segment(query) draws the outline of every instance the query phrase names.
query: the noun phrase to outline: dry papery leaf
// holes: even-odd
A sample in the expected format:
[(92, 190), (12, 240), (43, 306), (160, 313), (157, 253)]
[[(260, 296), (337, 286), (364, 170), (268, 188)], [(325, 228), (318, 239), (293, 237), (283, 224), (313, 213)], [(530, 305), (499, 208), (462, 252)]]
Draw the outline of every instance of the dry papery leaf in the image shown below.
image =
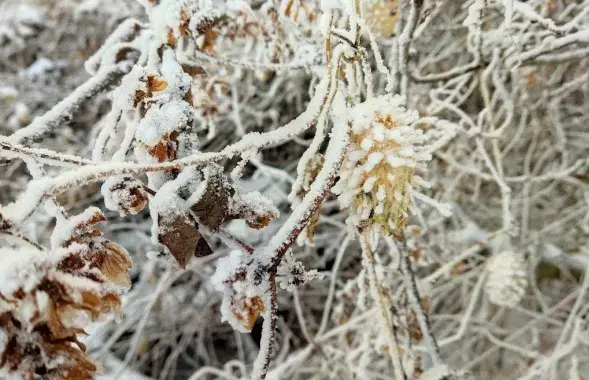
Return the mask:
[(266, 312), (266, 307), (261, 297), (257, 296), (250, 299), (249, 298), (245, 298), (238, 300), (233, 300), (232, 306), (233, 310), (233, 313), (237, 320), (239, 320), (248, 331), (251, 331), (257, 319), (260, 314)]
[(206, 183), (206, 189), (198, 201), (191, 207), (191, 211), (198, 217), (199, 222), (211, 229), (216, 230), (224, 223), (230, 219), (230, 207), (231, 197), (236, 193), (233, 187), (228, 181), (221, 171), (211, 171), (207, 174)]
[(212, 250), (198, 229), (198, 224), (187, 216), (180, 215), (176, 217), (164, 217), (159, 219), (159, 230), (164, 232), (159, 234), (158, 238), (161, 244), (165, 245), (177, 262), (180, 268), (185, 269), (188, 263), (193, 256), (202, 257), (212, 254)]

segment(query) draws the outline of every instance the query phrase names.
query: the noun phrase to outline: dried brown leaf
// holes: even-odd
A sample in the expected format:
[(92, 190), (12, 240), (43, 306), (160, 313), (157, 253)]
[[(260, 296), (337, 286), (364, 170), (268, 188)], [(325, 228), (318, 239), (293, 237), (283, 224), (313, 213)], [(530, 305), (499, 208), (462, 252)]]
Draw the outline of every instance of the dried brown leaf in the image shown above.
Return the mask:
[(216, 230), (222, 224), (228, 220), (230, 216), (230, 199), (235, 192), (233, 188), (221, 172), (211, 174), (207, 181), (207, 186), (205, 191), (199, 200), (190, 208), (198, 218), (199, 222), (211, 229)]
[(185, 269), (187, 264), (193, 256), (201, 257), (209, 255), (213, 252), (199, 231), (195, 222), (183, 216), (179, 216), (173, 219), (169, 218), (162, 218), (160, 221), (160, 230), (165, 231), (159, 235), (159, 239), (160, 243), (166, 246), (181, 268)]
[(151, 92), (155, 92), (162, 91), (166, 89), (168, 85), (165, 79), (164, 79), (160, 77), (152, 76), (148, 76), (148, 88)]

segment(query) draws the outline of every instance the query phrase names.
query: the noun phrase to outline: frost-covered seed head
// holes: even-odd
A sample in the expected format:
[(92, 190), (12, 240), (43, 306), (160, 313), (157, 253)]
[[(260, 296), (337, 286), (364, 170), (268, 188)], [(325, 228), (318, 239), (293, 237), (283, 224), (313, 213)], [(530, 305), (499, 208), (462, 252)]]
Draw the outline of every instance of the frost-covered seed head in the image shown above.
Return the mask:
[(422, 167), (424, 162), (432, 158), (425, 150), (423, 131), (408, 125), (418, 118), (417, 112), (407, 110), (402, 106), (403, 100), (402, 96), (388, 94), (363, 102), (352, 109), (352, 128), (351, 143), (340, 174), (340, 178), (333, 190), (339, 197), (342, 208), (349, 208), (351, 213), (347, 222), (362, 231), (374, 230), (387, 235), (392, 233), (405, 225), (405, 219), (411, 203), (410, 192), (415, 183), (422, 183), (414, 173), (416, 168)]
[(499, 306), (503, 306), (512, 307), (518, 304), (524, 296), (528, 283), (526, 275), (526, 269), (524, 257), (519, 253), (511, 251), (505, 251), (497, 254), (489, 260), (487, 265), (488, 277), (485, 286), (485, 291), (492, 303)]

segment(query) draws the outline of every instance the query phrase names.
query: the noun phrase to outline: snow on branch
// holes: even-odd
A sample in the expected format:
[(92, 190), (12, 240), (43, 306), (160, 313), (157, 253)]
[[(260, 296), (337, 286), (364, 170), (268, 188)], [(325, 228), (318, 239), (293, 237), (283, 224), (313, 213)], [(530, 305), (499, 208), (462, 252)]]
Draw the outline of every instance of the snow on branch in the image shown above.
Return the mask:
[(589, 211), (588, 107), (589, 1), (441, 0), (100, 0), (45, 2), (7, 0), (0, 9), (0, 377), (49, 380), (131, 376), (164, 379), (259, 379), (322, 378), (466, 380), (470, 378), (579, 379), (589, 371), (587, 315)]

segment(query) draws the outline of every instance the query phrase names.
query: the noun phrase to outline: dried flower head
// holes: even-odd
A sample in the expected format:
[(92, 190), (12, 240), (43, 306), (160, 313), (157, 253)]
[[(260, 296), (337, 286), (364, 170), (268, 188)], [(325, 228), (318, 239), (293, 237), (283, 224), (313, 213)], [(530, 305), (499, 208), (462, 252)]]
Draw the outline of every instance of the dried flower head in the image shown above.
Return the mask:
[(489, 261), (487, 265), (488, 277), (485, 286), (485, 291), (492, 303), (501, 306), (513, 307), (519, 303), (524, 295), (528, 284), (527, 279), (525, 261), (523, 255), (512, 251), (504, 251), (494, 255)]
[(131, 262), (124, 248), (103, 238), (97, 230), (91, 229), (92, 225), (104, 217), (97, 210), (92, 208), (59, 226), (52, 242), (57, 243), (50, 252), (30, 248), (4, 249), (0, 253), (0, 376), (6, 375), (26, 379), (91, 379), (99, 366), (85, 353), (85, 346), (78, 341), (78, 335), (83, 333), (89, 323), (98, 319), (102, 314), (119, 308), (121, 303), (117, 292), (129, 286), (130, 282), (127, 272)]
[(361, 233), (373, 231), (388, 235), (403, 227), (411, 205), (410, 193), (414, 185), (428, 185), (423, 179), (415, 174), (415, 170), (423, 167), (423, 163), (431, 159), (431, 155), (428, 151), (422, 131), (409, 125), (418, 118), (417, 112), (407, 110), (402, 106), (403, 100), (402, 96), (386, 94), (366, 101), (354, 107), (351, 113), (353, 117), (352, 124), (351, 143), (341, 170), (339, 180), (332, 190), (338, 195), (342, 208), (350, 208), (349, 224), (357, 228)]
[(127, 288), (131, 285), (127, 270), (132, 267), (132, 262), (126, 249), (116, 243), (106, 239), (98, 229), (94, 228), (96, 224), (105, 220), (103, 213), (97, 207), (89, 207), (84, 212), (58, 224), (52, 235), (52, 249), (66, 249), (69, 255), (64, 258), (64, 263), (59, 263), (58, 268), (66, 272), (82, 276), (101, 283), (109, 283), (118, 287)]

